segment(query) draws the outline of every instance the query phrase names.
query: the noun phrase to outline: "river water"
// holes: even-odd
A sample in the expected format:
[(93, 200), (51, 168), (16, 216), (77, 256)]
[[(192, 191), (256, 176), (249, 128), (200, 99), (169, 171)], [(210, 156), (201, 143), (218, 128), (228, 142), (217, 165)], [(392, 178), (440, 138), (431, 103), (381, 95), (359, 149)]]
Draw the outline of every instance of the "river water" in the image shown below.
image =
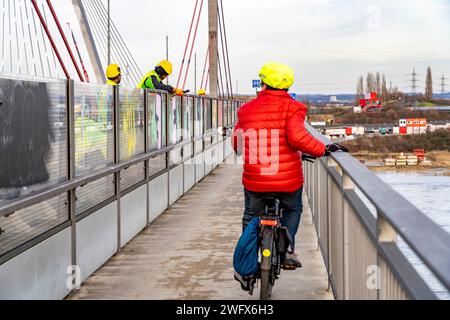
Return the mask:
[[(376, 173), (380, 178), (392, 187), (439, 225), (450, 233), (450, 169), (446, 170), (432, 170), (421, 172), (382, 172)], [(450, 294), (434, 277), (431, 273), (409, 249), (404, 242), (399, 241), (399, 245), (407, 257), (414, 265), (419, 272), (425, 279), (441, 299), (450, 299)]]

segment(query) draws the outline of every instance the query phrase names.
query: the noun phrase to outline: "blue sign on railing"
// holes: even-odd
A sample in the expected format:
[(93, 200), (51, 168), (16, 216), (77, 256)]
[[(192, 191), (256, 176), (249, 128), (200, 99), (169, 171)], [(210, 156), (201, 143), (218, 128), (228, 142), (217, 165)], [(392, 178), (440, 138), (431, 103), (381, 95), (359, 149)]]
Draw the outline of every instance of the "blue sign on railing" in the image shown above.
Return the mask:
[(261, 80), (253, 80), (252, 83), (252, 87), (255, 88), (261, 88)]
[(297, 94), (295, 93), (290, 93), (290, 97), (291, 96), (293, 100), (297, 100)]

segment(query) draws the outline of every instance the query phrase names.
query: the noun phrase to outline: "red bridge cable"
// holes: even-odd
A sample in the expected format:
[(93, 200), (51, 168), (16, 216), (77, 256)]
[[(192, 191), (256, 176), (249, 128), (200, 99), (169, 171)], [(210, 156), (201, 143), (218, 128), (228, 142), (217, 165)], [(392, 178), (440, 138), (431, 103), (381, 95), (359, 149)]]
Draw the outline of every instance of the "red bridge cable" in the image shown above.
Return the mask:
[(180, 83), (183, 72), (185, 61), (186, 56), (189, 45), (192, 32), (193, 25), (195, 20), (195, 18), (197, 11), (198, 4), (198, 0), (196, 0), (195, 6), (191, 22), (187, 40), (182, 61), (181, 67), (177, 82), (177, 86), (176, 87), (178, 88)]
[[(220, 39), (222, 50), (223, 68), (225, 76), (225, 89), (226, 87), (228, 98), (229, 96), (230, 91), (229, 88), (229, 84), (228, 73), (226, 65), (225, 49), (224, 44), (224, 39), (222, 27), (222, 21), (220, 13), (219, 7), (219, 5), (217, 9), (218, 11), (218, 15), (219, 29)], [(224, 98), (225, 96), (225, 92), (223, 92), (224, 94)]]
[(36, 0), (31, 0), (37, 14), (44, 29), (48, 38), (60, 64), (67, 79), (70, 79), (70, 76), (64, 63), (53, 39), (46, 23), (38, 6)]
[(78, 55), (83, 72), (85, 78), (88, 83), (90, 82), (90, 80), (82, 58), (81, 53), (78, 46), (74, 33), (71, 28), (70, 25), (70, 23), (67, 23), (70, 30), (73, 42)]
[(223, 6), (223, 1), (221, 0), (220, 1), (222, 16), (223, 27), (225, 40), (225, 45), (226, 51), (227, 63), (229, 78), (230, 84), (231, 96), (233, 99), (233, 86), (229, 58), (228, 43), (227, 38), (226, 25)]
[(196, 37), (198, 32), (198, 29), (202, 11), (204, 0), (201, 0), (201, 2), (198, 16), (196, 26), (194, 35), (190, 52), (188, 63), (186, 70), (185, 77), (183, 82), (182, 89), (184, 89), (186, 84), (187, 78), (189, 73), (189, 69), (193, 52), (193, 50), (195, 46)]
[(48, 6), (54, 19), (59, 31), (67, 49), (73, 64), (79, 77), (82, 82), (85, 82), (81, 70), (80, 70), (70, 46), (68, 41), (65, 35), (58, 18), (50, 0), (46, 0)]
[(224, 98), (225, 96), (224, 88), (223, 83), (223, 77), (221, 65), (219, 53), (217, 56), (218, 61), (219, 77), (218, 77), (220, 81), (220, 86), (222, 94), (221, 97)]
[(207, 89), (209, 82), (210, 69), (208, 69), (207, 76), (205, 84), (205, 91)]
[[(203, 86), (204, 82), (205, 78), (204, 79), (207, 65), (209, 54), (212, 42), (212, 38), (210, 38), (206, 54), (204, 66), (202, 74), (202, 79), (200, 87), (200, 89), (205, 89), (206, 91), (206, 84), (204, 88)], [(209, 69), (208, 72), (209, 74)]]

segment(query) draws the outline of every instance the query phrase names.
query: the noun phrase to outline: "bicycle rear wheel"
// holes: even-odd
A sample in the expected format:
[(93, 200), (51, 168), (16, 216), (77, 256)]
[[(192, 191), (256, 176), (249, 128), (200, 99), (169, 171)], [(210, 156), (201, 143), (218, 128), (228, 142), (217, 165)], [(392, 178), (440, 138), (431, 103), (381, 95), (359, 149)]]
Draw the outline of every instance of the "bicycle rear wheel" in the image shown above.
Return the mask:
[(270, 299), (272, 292), (273, 287), (271, 281), (271, 272), (269, 271), (261, 271), (261, 283), (260, 300), (265, 301)]
[(273, 286), (273, 282), (272, 275), (273, 267), (272, 262), (274, 251), (274, 229), (270, 228), (264, 228), (262, 237), (261, 246), (261, 271), (260, 269), (261, 279), (260, 300), (267, 300), (271, 297)]

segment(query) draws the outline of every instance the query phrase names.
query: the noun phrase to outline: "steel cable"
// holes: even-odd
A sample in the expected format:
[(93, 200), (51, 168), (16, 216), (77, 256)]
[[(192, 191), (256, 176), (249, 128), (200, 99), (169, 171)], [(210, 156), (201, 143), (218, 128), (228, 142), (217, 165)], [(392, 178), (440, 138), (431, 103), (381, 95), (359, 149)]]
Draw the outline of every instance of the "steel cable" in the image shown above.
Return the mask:
[(189, 72), (190, 65), (192, 57), (194, 46), (195, 48), (195, 43), (198, 31), (198, 28), (201, 17), (204, 0), (201, 0), (201, 3), (197, 20), (196, 26), (192, 43), (189, 57), (188, 64), (186, 70), (185, 78), (184, 79), (182, 89), (184, 90)]
[[(225, 87), (227, 90), (227, 94), (229, 97), (229, 91), (230, 93), (229, 87), (228, 70), (227, 72), (226, 63), (225, 51), (224, 42), (224, 38), (222, 28), (222, 22), (221, 15), (219, 11), (219, 5), (218, 8), (218, 14), (219, 32), (219, 36), (221, 44), (222, 50), (222, 56), (224, 69), (225, 79), (225, 83), (226, 83)], [(219, 59), (220, 61), (220, 56)]]
[(29, 39), (31, 47), (32, 61), (33, 68), (34, 72), (34, 76), (38, 77), (37, 76), (37, 72), (36, 61), (34, 51), (34, 46), (32, 40), (30, 22), (28, 9), (27, 2), (26, 0), (24, 2), (25, 6), (26, 18), (28, 30)]
[[(105, 39), (105, 64), (108, 60), (107, 54), (108, 50), (107, 40), (108, 36), (107, 23), (107, 19), (102, 15), (101, 10), (93, 1), (92, 4), (93, 15), (95, 18), (93, 19), (97, 21), (96, 29), (97, 28), (99, 32), (99, 39)], [(128, 66), (128, 62), (125, 57), (123, 51), (119, 48), (115, 39), (116, 39), (114, 35), (112, 35), (111, 40), (112, 49), (110, 53), (112, 58), (118, 63), (116, 64), (124, 65), (124, 64)], [(136, 75), (130, 74), (132, 81), (129, 79), (130, 77), (123, 77), (124, 83), (128, 83), (131, 84), (131, 82), (136, 80)]]
[[(114, 34), (115, 34), (119, 41), (118, 42), (124, 49), (125, 52), (129, 57), (132, 67), (134, 66), (135, 70), (135, 72), (139, 74), (139, 81), (142, 75), (142, 72), (139, 67), (139, 66), (130, 51), (118, 29), (112, 20), (111, 21), (111, 25), (113, 33)], [(106, 9), (103, 3), (99, 2), (105, 13)]]
[(4, 66), (6, 53), (5, 52), (5, 20), (6, 4), (5, 0), (3, 0), (2, 15), (3, 19), (2, 20), (3, 24), (2, 33), (2, 59), (0, 67), (0, 71), (3, 72), (4, 72)]
[(27, 1), (26, 0), (22, 0), (20, 3), (20, 17), (21, 23), (22, 37), (22, 41), (23, 43), (25, 60), (26, 68), (27, 75), (30, 75), (30, 72), (28, 62), (28, 55), (26, 43), (25, 29), (24, 25), (23, 16), (23, 1)]
[(220, 2), (222, 17), (223, 26), (225, 42), (226, 55), (227, 59), (227, 64), (229, 77), (231, 94), (231, 99), (234, 96), (233, 89), (232, 75), (230, 66), (229, 57), (228, 45), (226, 27), (226, 23), (223, 6), (223, 2), (224, 1), (220, 0)]
[(219, 75), (221, 90), (222, 90), (222, 94), (221, 97), (223, 98), (225, 96), (224, 93), (223, 78), (222, 73), (222, 71), (220, 59), (219, 53), (217, 56), (218, 62)]
[[(207, 87), (206, 83), (204, 88), (203, 87), (205, 79), (205, 74), (208, 60), (209, 56), (210, 49), (212, 41), (211, 37), (208, 44), (208, 46), (205, 59), (204, 65), (202, 73), (202, 78), (201, 82), (200, 89), (204, 89), (206, 90), (206, 85)], [(209, 71), (208, 72), (209, 74)]]
[[(54, 50), (52, 49), (50, 50), (53, 58), (53, 61), (56, 74), (56, 76), (58, 79), (60, 75), (59, 70), (60, 70), (57, 63)], [(46, 12), (47, 11), (43, 10), (43, 15), (45, 23), (48, 25)], [(44, 4), (42, 4), (43, 9), (44, 8)], [(49, 41), (48, 39), (45, 40)], [(27, 0), (23, 0), (25, 1)], [(50, 46), (51, 48), (51, 45)]]
[[(52, 73), (50, 64), (50, 60), (47, 45), (47, 40), (44, 35), (44, 32), (42, 24), (40, 24), (41, 36), (43, 40), (43, 42), (45, 53), (47, 60), (47, 64), (49, 72), (50, 77), (52, 77)], [(42, 12), (45, 12), (45, 7), (43, 3), (42, 6)]]
[(45, 73), (43, 63), (41, 49), (38, 33), (36, 23), (36, 19), (34, 11), (32, 11), (33, 25), (34, 25), (35, 37), (36, 40), (39, 57), (40, 64), (42, 73), (42, 77), (45, 77)]
[(189, 30), (188, 36), (184, 52), (181, 66), (180, 71), (178, 78), (176, 87), (178, 88), (180, 83), (184, 68), (185, 60), (187, 52), (189, 46), (190, 40), (191, 35), (193, 26), (195, 20), (196, 12), (197, 12), (198, 0), (196, 0), (196, 1)]
[[(125, 65), (127, 68), (132, 67), (126, 56), (125, 50), (120, 45), (117, 36), (114, 32), (111, 32), (111, 45), (112, 45), (111, 56), (115, 55), (117, 63), (121, 65)], [(98, 2), (93, 1), (92, 5), (94, 9), (100, 25), (105, 38), (106, 40), (108, 37), (108, 30), (107, 26), (108, 22), (107, 15), (102, 13), (102, 8)], [(128, 78), (131, 78), (131, 81), (129, 79), (123, 80), (131, 82), (132, 80), (133, 82), (139, 81), (139, 77), (135, 72), (134, 68), (131, 68), (131, 72)], [(105, 62), (107, 63), (108, 58)], [(107, 49), (109, 47), (106, 45)], [(110, 29), (113, 30), (113, 28)]]
[[(133, 80), (139, 82), (142, 76), (142, 72), (139, 67), (136, 61), (130, 51), (118, 29), (111, 19), (111, 26), (112, 34), (111, 32), (113, 42), (116, 41), (116, 45), (121, 49), (122, 54), (124, 57), (124, 62), (131, 68)], [(102, 12), (104, 17), (107, 17), (107, 10), (104, 5), (100, 0), (97, 0), (98, 7), (99, 7), (101, 12)], [(105, 18), (106, 24), (107, 22), (107, 18)]]
[(94, 42), (98, 44), (97, 48), (99, 52), (102, 56), (104, 60), (107, 60), (106, 54), (106, 50), (104, 45), (101, 41), (103, 37), (101, 37), (99, 33), (100, 31), (98, 30), (94, 20), (93, 14), (91, 11), (90, 5), (84, 4), (84, 7), (86, 12), (87, 22), (91, 28), (94, 39)]
[(8, 13), (9, 31), (9, 46), (10, 56), (9, 54), (10, 62), (10, 71), (12, 74), (13, 70), (13, 64), (12, 45), (12, 35), (11, 16), (11, 0), (8, 0)]
[(19, 47), (18, 27), (17, 19), (18, 21), (16, 6), (16, 1), (14, 1), (14, 15), (15, 27), (16, 41), (17, 55), (18, 59), (17, 64), (17, 69), (16, 73), (20, 74), (21, 72), (21, 51)]

